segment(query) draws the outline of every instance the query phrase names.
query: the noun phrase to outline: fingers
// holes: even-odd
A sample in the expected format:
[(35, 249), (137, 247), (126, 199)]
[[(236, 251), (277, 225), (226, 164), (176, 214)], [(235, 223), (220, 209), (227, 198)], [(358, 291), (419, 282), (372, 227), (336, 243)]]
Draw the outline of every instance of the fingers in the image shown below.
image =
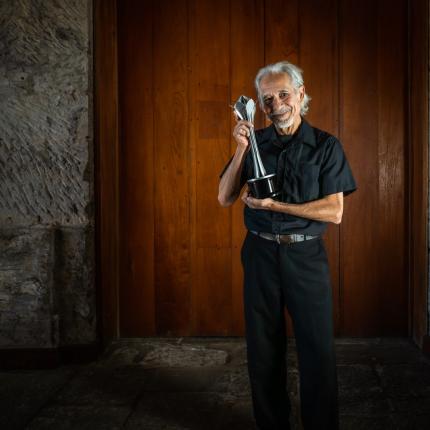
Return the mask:
[(250, 189), (248, 185), (247, 185), (242, 194), (241, 199), (244, 203), (248, 203), (246, 201), (246, 199), (250, 194)]
[(250, 135), (250, 130), (253, 126), (253, 124), (247, 121), (240, 120), (236, 125), (234, 129), (233, 134), (235, 137), (249, 137)]
[(237, 123), (236, 126), (241, 125), (243, 125), (249, 128), (252, 128), (254, 126), (252, 122), (247, 121), (243, 120), (239, 120), (236, 116)]

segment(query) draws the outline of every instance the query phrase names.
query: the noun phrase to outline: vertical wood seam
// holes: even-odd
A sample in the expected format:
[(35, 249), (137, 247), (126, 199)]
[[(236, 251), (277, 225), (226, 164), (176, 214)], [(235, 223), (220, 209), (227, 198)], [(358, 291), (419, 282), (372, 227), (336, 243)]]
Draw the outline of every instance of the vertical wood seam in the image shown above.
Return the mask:
[[(233, 221), (233, 210), (231, 205), (229, 211), (229, 222), (230, 256), (229, 260), (230, 264), (229, 270), (230, 272), (229, 276), (230, 284), (230, 294), (231, 302), (233, 305), (234, 299), (233, 290), (233, 269), (232, 271), (233, 263), (233, 229), (232, 225)], [(232, 101), (232, 38), (232, 34), (231, 27), (232, 29), (231, 4), (231, 0), (228, 1), (229, 27), (229, 68), (228, 72), (229, 80), (229, 87), (228, 89), (229, 105)], [(229, 145), (230, 153), (232, 153), (232, 141), (231, 136), (232, 132), (231, 123), (231, 118), (229, 121)], [(233, 328), (234, 320), (232, 315), (230, 313), (229, 328), (229, 333), (233, 333)]]
[[(342, 95), (343, 97), (342, 86), (343, 81), (342, 76), (342, 61), (343, 59), (342, 52), (343, 34), (341, 24), (340, 26), (342, 15), (342, 0), (336, 0), (336, 8), (337, 12), (336, 17), (336, 29), (337, 51), (337, 91), (338, 105), (337, 109), (338, 115), (338, 135), (341, 142), (343, 142), (343, 110)], [(343, 295), (344, 284), (343, 245), (343, 226), (341, 222), (338, 229), (337, 241), (338, 245), (338, 302), (339, 306), (338, 327), (338, 331), (341, 336), (344, 332), (344, 310), (343, 301), (344, 293)]]
[(116, 325), (117, 337), (121, 337), (121, 327), (120, 320), (121, 316), (120, 311), (120, 285), (122, 277), (123, 264), (120, 263), (124, 256), (121, 252), (122, 246), (122, 215), (120, 210), (121, 204), (121, 196), (120, 192), (121, 188), (121, 163), (122, 157), (120, 141), (121, 143), (121, 134), (120, 128), (121, 126), (121, 115), (120, 110), (119, 87), (119, 25), (118, 2), (117, 0), (113, 0), (114, 23), (115, 27), (114, 31), (115, 43), (114, 64), (116, 76), (115, 95), (117, 102), (116, 116), (117, 118), (116, 141), (116, 161), (115, 159), (116, 179), (115, 184), (117, 188), (115, 191), (116, 195), (116, 201), (117, 205), (115, 211), (117, 220), (116, 227), (117, 246), (116, 249), (116, 264), (117, 268), (116, 273), (116, 288), (115, 292), (116, 296), (116, 314), (117, 312)]
[[(154, 203), (152, 208), (153, 214), (152, 218), (153, 224), (152, 228), (153, 232), (153, 241), (152, 246), (153, 248), (152, 253), (154, 257), (153, 270), (153, 287), (154, 289), (153, 300), (154, 309), (157, 309), (158, 298), (157, 277), (157, 272), (155, 269), (156, 243), (157, 239), (156, 234), (156, 211)], [(157, 2), (151, 2), (151, 57), (151, 103), (154, 99), (154, 93), (155, 95), (154, 86), (154, 46), (155, 42), (154, 25), (155, 14), (154, 11), (154, 6)], [(152, 109), (152, 140), (151, 144), (152, 150), (152, 156), (153, 172), (155, 172), (156, 163), (155, 156), (156, 125), (155, 116), (155, 111)], [(154, 335), (158, 335), (158, 327), (157, 312), (154, 312), (154, 319), (153, 324), (155, 331)], [(156, 182), (154, 178), (152, 185), (152, 194), (155, 201), (156, 194)]]
[(413, 295), (413, 277), (411, 260), (412, 262), (413, 232), (411, 228), (412, 208), (411, 166), (413, 150), (412, 141), (411, 122), (412, 118), (411, 113), (411, 93), (412, 89), (411, 80), (411, 18), (411, 4), (409, 0), (407, 2), (407, 66), (407, 110), (406, 114), (407, 118), (406, 134), (407, 140), (407, 148), (405, 152), (406, 183), (405, 186), (407, 193), (407, 197), (405, 201), (406, 208), (405, 209), (406, 214), (405, 225), (409, 239), (407, 245), (407, 259), (408, 303), (408, 328), (409, 336), (413, 337), (414, 322), (413, 315), (413, 304), (414, 300)]
[[(190, 11), (189, 4), (190, 0), (186, 0), (186, 39), (187, 49), (186, 53), (187, 57), (186, 61), (187, 79), (187, 99), (188, 111), (186, 120), (187, 126), (187, 145), (188, 149), (187, 154), (187, 171), (191, 173), (191, 159), (190, 148), (191, 144), (190, 121), (191, 110), (190, 93), (190, 43), (189, 15)], [(188, 305), (189, 313), (188, 327), (187, 329), (189, 335), (192, 327), (193, 316), (192, 297), (194, 282), (193, 276), (191, 276), (192, 272), (192, 260), (191, 256), (192, 240), (192, 236), (190, 233), (188, 242), (189, 250), (189, 255), (190, 257), (188, 262), (189, 274)], [(192, 218), (191, 214), (192, 208), (191, 183), (191, 176), (189, 173), (187, 183), (189, 195), (188, 206), (188, 221), (191, 231), (192, 227)]]

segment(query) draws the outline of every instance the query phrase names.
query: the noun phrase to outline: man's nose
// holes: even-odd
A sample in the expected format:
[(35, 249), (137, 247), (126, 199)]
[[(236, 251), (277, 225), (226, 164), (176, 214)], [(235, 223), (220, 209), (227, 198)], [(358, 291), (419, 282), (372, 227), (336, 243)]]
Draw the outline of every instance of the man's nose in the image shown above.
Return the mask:
[(275, 109), (275, 111), (279, 108), (281, 104), (281, 100), (276, 96), (274, 96), (272, 102), (272, 107), (274, 111)]

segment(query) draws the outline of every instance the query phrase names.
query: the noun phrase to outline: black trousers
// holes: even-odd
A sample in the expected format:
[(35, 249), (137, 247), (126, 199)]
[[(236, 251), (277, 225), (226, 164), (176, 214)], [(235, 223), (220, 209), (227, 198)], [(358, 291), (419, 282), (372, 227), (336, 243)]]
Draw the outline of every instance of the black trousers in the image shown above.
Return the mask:
[(241, 251), (241, 257), (244, 270), (244, 300), (248, 369), (252, 395), (254, 417), (259, 430), (290, 430), (289, 421), (291, 405), (286, 386), (287, 379), (286, 358), (287, 339), (285, 327), (284, 306), (288, 309), (292, 319), (297, 351), (300, 381), (301, 418), (305, 430), (338, 430), (338, 390), (332, 314), (332, 295), (329, 268), (325, 246), (322, 237), (289, 244), (279, 244), (247, 232)]

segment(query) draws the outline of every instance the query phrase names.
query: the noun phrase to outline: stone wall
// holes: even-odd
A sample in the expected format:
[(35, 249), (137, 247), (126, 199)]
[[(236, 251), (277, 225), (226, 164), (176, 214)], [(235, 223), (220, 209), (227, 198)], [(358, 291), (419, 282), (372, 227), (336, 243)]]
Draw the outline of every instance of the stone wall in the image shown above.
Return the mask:
[(0, 347), (55, 347), (59, 345), (86, 344), (96, 339), (96, 325), (94, 279), (94, 183), (92, 122), (92, 1), (81, 0), (3, 0), (0, 6)]

